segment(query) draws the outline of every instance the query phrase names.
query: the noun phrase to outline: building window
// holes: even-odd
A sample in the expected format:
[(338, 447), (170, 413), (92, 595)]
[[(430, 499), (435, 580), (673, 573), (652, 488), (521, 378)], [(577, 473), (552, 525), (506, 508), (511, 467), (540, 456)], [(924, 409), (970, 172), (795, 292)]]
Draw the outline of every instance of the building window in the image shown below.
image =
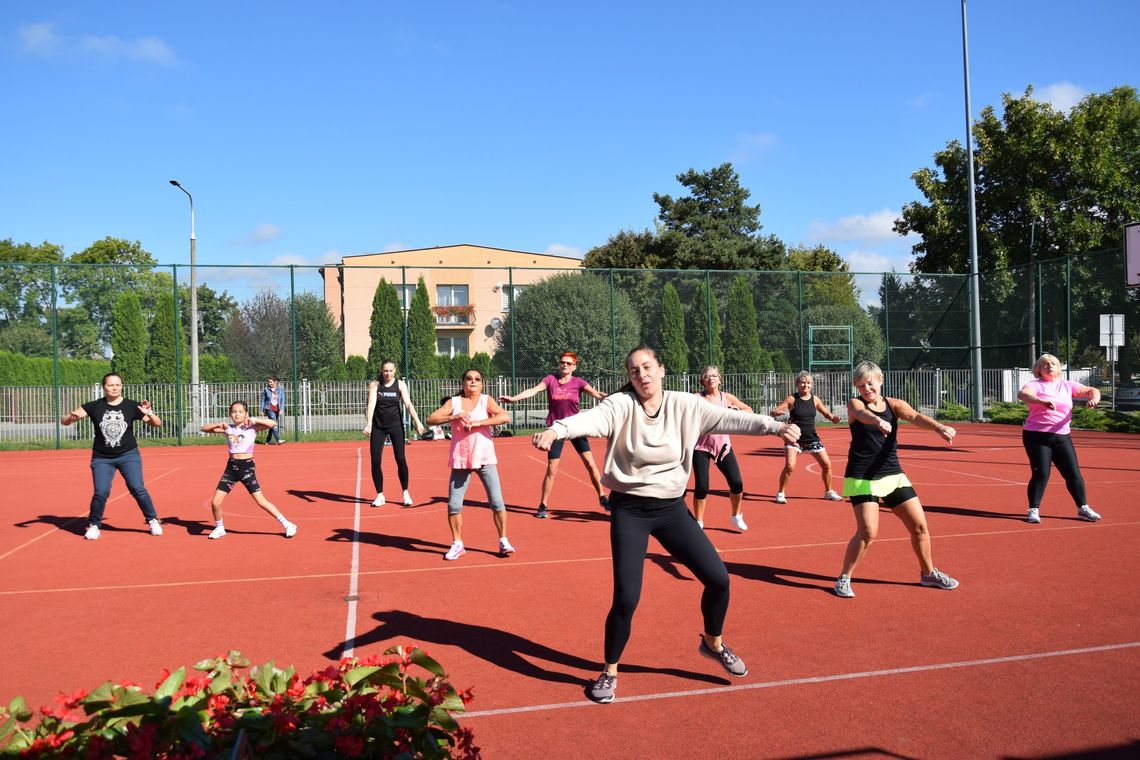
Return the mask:
[(436, 316), (436, 324), (469, 324), (473, 322), (473, 309), (468, 301), (468, 285), (457, 285), (445, 284), (436, 286), (436, 304), (433, 310)]
[(437, 336), (437, 354), (453, 357), (457, 355), (468, 355), (468, 340), (467, 336)]
[(408, 285), (396, 284), (394, 286), (402, 308), (405, 312), (410, 309), (410, 304), (416, 290), (416, 285)]
[(504, 285), (501, 290), (501, 310), (509, 313), (512, 299), (511, 293), (513, 290), (513, 298), (517, 299), (525, 289), (530, 286), (524, 285), (516, 285), (512, 286)]

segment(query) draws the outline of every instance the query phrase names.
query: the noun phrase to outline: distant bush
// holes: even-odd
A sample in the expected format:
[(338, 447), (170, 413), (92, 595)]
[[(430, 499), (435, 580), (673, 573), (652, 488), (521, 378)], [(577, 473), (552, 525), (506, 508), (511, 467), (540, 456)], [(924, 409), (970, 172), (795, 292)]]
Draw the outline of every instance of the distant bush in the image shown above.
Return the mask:
[(936, 419), (944, 421), (971, 421), (972, 415), (970, 408), (951, 402), (944, 404), (935, 414)]
[[(1072, 427), (1081, 430), (1133, 433), (1140, 433), (1140, 415), (1109, 410), (1091, 409), (1078, 402), (1073, 410)], [(985, 410), (985, 417), (992, 422), (1002, 424), (1023, 425), (1028, 415), (1027, 406), (1021, 403), (1003, 402), (995, 402)]]
[[(31, 357), (6, 351), (0, 351), (0, 386), (51, 386), (55, 384), (53, 360), (48, 357)], [(111, 362), (106, 360), (71, 359), (60, 358), (59, 363), (59, 385), (79, 385), (98, 384), (104, 375), (111, 371)]]

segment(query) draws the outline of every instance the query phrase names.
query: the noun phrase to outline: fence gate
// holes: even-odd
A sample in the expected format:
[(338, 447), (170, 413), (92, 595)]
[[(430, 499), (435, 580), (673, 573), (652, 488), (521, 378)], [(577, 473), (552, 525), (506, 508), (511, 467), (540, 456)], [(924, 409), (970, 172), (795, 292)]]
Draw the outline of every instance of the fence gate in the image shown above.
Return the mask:
[(813, 373), (819, 368), (850, 371), (853, 367), (854, 350), (852, 325), (808, 325), (808, 371)]

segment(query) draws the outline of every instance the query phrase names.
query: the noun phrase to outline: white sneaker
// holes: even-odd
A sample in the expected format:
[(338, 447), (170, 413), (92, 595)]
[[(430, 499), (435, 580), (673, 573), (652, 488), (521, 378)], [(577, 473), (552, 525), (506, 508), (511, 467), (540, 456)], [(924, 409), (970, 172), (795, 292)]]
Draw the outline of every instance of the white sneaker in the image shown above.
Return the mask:
[(216, 539), (220, 539), (226, 535), (226, 531), (223, 525), (217, 525), (209, 535), (208, 538), (212, 540)]
[(775, 499), (775, 503), (780, 504), (786, 504), (786, 498), (784, 492), (777, 492)]
[(502, 556), (508, 556), (516, 552), (515, 550), (506, 537), (502, 537), (499, 542), (499, 551)]
[(372, 501), (371, 506), (375, 507), (379, 507), (384, 506), (386, 502), (383, 494), (380, 494)]
[(841, 575), (837, 580), (834, 587), (834, 593), (841, 598), (854, 598), (855, 595), (851, 587), (850, 577), (846, 575)]
[(702, 530), (704, 529), (704, 525), (703, 521), (698, 520), (696, 521), (698, 525)]
[(1029, 508), (1027, 512), (1027, 516), (1026, 521), (1032, 524), (1038, 524), (1041, 522), (1038, 508)]
[(152, 519), (148, 521), (150, 534), (153, 536), (159, 536), (163, 535), (163, 530), (161, 525), (158, 519)]
[(834, 501), (843, 501), (843, 497), (839, 493), (834, 490), (829, 490), (825, 492), (823, 497), (825, 500)]
[(404, 489), (403, 494), (403, 506), (408, 507), (413, 505), (413, 500), (408, 491)]
[(462, 541), (455, 541), (451, 546), (444, 556), (444, 560), (456, 560), (466, 552)]
[(87, 540), (98, 540), (100, 537), (100, 530), (99, 526), (95, 525), (89, 525), (83, 537)]
[(291, 538), (296, 535), (298, 529), (296, 524), (290, 523), (286, 523), (284, 526), (284, 534), (286, 538)]
[(1080, 519), (1091, 522), (1095, 522), (1101, 519), (1101, 515), (1093, 510), (1087, 505), (1082, 505), (1077, 509), (1077, 514)]
[(731, 516), (731, 520), (733, 524), (739, 531), (744, 532), (748, 530), (748, 527), (743, 518), (742, 513), (735, 515)]

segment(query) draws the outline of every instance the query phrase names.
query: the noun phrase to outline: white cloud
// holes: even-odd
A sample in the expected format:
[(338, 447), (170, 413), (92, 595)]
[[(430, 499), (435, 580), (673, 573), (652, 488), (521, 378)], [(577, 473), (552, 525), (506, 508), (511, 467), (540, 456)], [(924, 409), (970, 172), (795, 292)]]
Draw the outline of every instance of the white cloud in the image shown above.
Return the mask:
[(249, 239), (253, 244), (259, 244), (272, 241), (280, 237), (280, 230), (277, 225), (270, 223), (259, 224)]
[(826, 243), (832, 241), (868, 241), (873, 242), (899, 239), (893, 229), (893, 225), (900, 212), (888, 208), (869, 214), (859, 214), (843, 217), (834, 223), (814, 219), (809, 225), (808, 235), (811, 240)]
[(543, 253), (550, 255), (574, 258), (582, 259), (585, 253), (579, 248), (558, 243), (552, 243)]
[(151, 35), (134, 39), (123, 39), (115, 35), (84, 35), (78, 38), (67, 38), (57, 33), (53, 23), (38, 23), (20, 26), (19, 33), (23, 50), (29, 53), (46, 56), (69, 52), (84, 55), (96, 55), (112, 59), (123, 59), (169, 65), (177, 64), (177, 57), (172, 47), (159, 37)]
[(851, 271), (860, 273), (871, 272), (884, 272), (893, 270), (901, 272), (907, 272), (907, 262), (900, 261), (900, 257), (896, 256), (892, 257), (876, 251), (867, 251), (855, 250), (844, 256)]
[(21, 40), (23, 51), (39, 55), (51, 55), (59, 51), (63, 45), (63, 39), (55, 32), (53, 23), (38, 23), (23, 25), (19, 29), (19, 36)]
[(290, 265), (307, 267), (324, 265), (325, 261), (323, 256), (318, 260), (311, 261), (299, 255), (291, 253), (288, 253), (275, 257), (269, 262), (271, 265), (284, 266)]
[(1048, 103), (1055, 109), (1059, 111), (1069, 111), (1081, 101), (1089, 92), (1080, 87), (1067, 81), (1063, 81), (1038, 88), (1034, 88), (1033, 98), (1038, 101)]
[(780, 144), (780, 140), (775, 134), (767, 133), (739, 134), (736, 139), (736, 145), (731, 157), (733, 163), (744, 163), (757, 159), (771, 151)]
[(396, 252), (403, 251), (407, 249), (406, 245), (398, 242), (392, 242), (383, 246), (381, 250), (382, 253)]

